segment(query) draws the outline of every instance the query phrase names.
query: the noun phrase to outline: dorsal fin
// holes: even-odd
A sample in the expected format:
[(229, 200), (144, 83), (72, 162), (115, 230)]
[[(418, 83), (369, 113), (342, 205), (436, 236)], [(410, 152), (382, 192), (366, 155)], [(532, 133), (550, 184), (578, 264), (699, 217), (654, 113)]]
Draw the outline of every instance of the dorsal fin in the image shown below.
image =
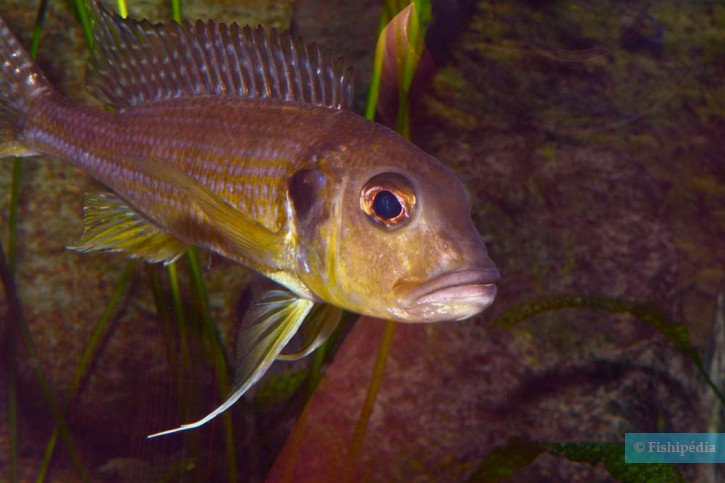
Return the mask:
[(279, 35), (274, 29), (268, 34), (261, 26), (256, 29), (203, 21), (159, 24), (122, 18), (107, 11), (96, 1), (91, 1), (95, 47), (88, 69), (88, 88), (99, 101), (121, 109), (145, 103), (177, 98), (213, 95), (251, 99), (274, 99), (292, 102), (299, 102), (340, 109), (352, 107), (352, 69), (343, 67), (340, 59), (333, 61), (314, 44), (307, 46), (287, 33)]

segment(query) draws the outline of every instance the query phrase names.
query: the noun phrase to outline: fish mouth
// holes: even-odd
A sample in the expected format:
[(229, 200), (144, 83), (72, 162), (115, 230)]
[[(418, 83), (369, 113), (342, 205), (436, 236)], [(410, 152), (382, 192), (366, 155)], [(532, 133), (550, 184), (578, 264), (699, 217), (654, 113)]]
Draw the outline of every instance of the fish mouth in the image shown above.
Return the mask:
[(500, 281), (500, 274), (497, 268), (486, 268), (477, 270), (466, 270), (446, 273), (406, 291), (400, 299), (401, 304), (410, 315), (419, 319), (424, 322), (430, 322), (448, 320), (463, 320), (481, 312), (493, 303), (497, 290), (496, 284)]

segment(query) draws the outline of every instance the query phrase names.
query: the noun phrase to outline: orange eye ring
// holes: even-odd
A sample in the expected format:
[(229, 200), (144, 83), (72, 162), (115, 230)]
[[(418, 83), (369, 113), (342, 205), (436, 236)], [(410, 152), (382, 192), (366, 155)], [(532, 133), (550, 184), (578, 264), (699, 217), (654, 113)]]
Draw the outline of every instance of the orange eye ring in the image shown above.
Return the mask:
[(361, 191), (360, 198), (360, 208), (373, 223), (388, 229), (395, 229), (404, 225), (412, 216), (417, 202), (416, 195), (411, 183), (403, 176), (397, 173), (388, 172), (376, 175), (366, 182)]

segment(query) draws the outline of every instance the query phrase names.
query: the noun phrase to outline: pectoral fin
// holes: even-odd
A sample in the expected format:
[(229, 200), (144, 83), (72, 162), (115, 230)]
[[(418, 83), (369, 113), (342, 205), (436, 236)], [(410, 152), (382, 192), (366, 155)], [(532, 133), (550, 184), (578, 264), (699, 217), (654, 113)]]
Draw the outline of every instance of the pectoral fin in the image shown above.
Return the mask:
[(14, 140), (6, 141), (2, 141), (2, 131), (0, 128), (0, 159), (3, 158), (12, 156), (19, 157), (25, 157), (34, 156), (39, 154), (27, 148), (20, 143)]
[(187, 247), (178, 240), (149, 222), (121, 199), (110, 193), (87, 193), (84, 206), (84, 231), (80, 240), (74, 245), (66, 247), (82, 253), (100, 250), (122, 252), (133, 258), (142, 258), (150, 262), (163, 262), (167, 264), (172, 263), (184, 253)]
[(301, 326), (300, 331), (303, 335), (304, 345), (298, 352), (281, 354), (278, 357), (279, 360), (292, 361), (305, 357), (314, 351), (327, 340), (339, 323), (342, 317), (342, 309), (328, 304), (319, 304), (314, 307)]
[(253, 219), (231, 206), (224, 200), (181, 170), (156, 160), (143, 160), (126, 157), (127, 161), (133, 164), (136, 169), (148, 175), (169, 183), (187, 195), (190, 203), (195, 203), (211, 221), (214, 227), (235, 246), (239, 247), (243, 252), (254, 260), (269, 265), (275, 265), (285, 253), (284, 235), (270, 231)]
[(283, 348), (295, 333), (315, 304), (311, 301), (300, 298), (287, 291), (274, 290), (266, 293), (251, 306), (244, 319), (237, 346), (237, 369), (234, 386), (226, 401), (214, 411), (199, 421), (182, 425), (178, 428), (153, 434), (147, 437), (152, 438), (198, 427), (208, 422), (223, 412), (236, 402), (251, 386), (259, 380), (278, 356)]

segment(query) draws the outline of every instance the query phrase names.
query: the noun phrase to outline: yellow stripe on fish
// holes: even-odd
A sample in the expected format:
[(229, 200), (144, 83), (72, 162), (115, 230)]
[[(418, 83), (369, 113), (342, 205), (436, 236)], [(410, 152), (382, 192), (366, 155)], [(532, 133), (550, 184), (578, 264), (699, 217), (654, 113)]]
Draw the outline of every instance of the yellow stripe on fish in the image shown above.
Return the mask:
[(210, 22), (153, 24), (146, 21), (124, 20), (107, 12), (96, 0), (89, 2), (96, 44), (87, 75), (89, 91), (110, 110), (70, 101), (56, 92), (0, 19), (0, 157), (40, 154), (61, 159), (84, 171), (111, 192), (86, 196), (84, 235), (73, 248), (79, 251), (113, 251), (155, 262), (172, 263), (191, 245), (208, 249), (256, 271), (282, 286), (260, 296), (245, 316), (238, 345), (236, 383), (227, 401), (203, 419), (160, 435), (200, 426), (225, 410), (262, 376), (300, 326), (306, 341), (299, 352), (281, 357), (289, 359), (307, 355), (326, 339), (340, 320), (342, 309), (381, 318), (414, 323), (466, 319), (486, 309), (494, 300), (499, 274), (470, 218), (470, 201), (461, 182), (450, 169), (386, 127), (368, 121), (350, 111), (352, 95), (351, 71), (315, 46), (306, 46), (288, 34)]

